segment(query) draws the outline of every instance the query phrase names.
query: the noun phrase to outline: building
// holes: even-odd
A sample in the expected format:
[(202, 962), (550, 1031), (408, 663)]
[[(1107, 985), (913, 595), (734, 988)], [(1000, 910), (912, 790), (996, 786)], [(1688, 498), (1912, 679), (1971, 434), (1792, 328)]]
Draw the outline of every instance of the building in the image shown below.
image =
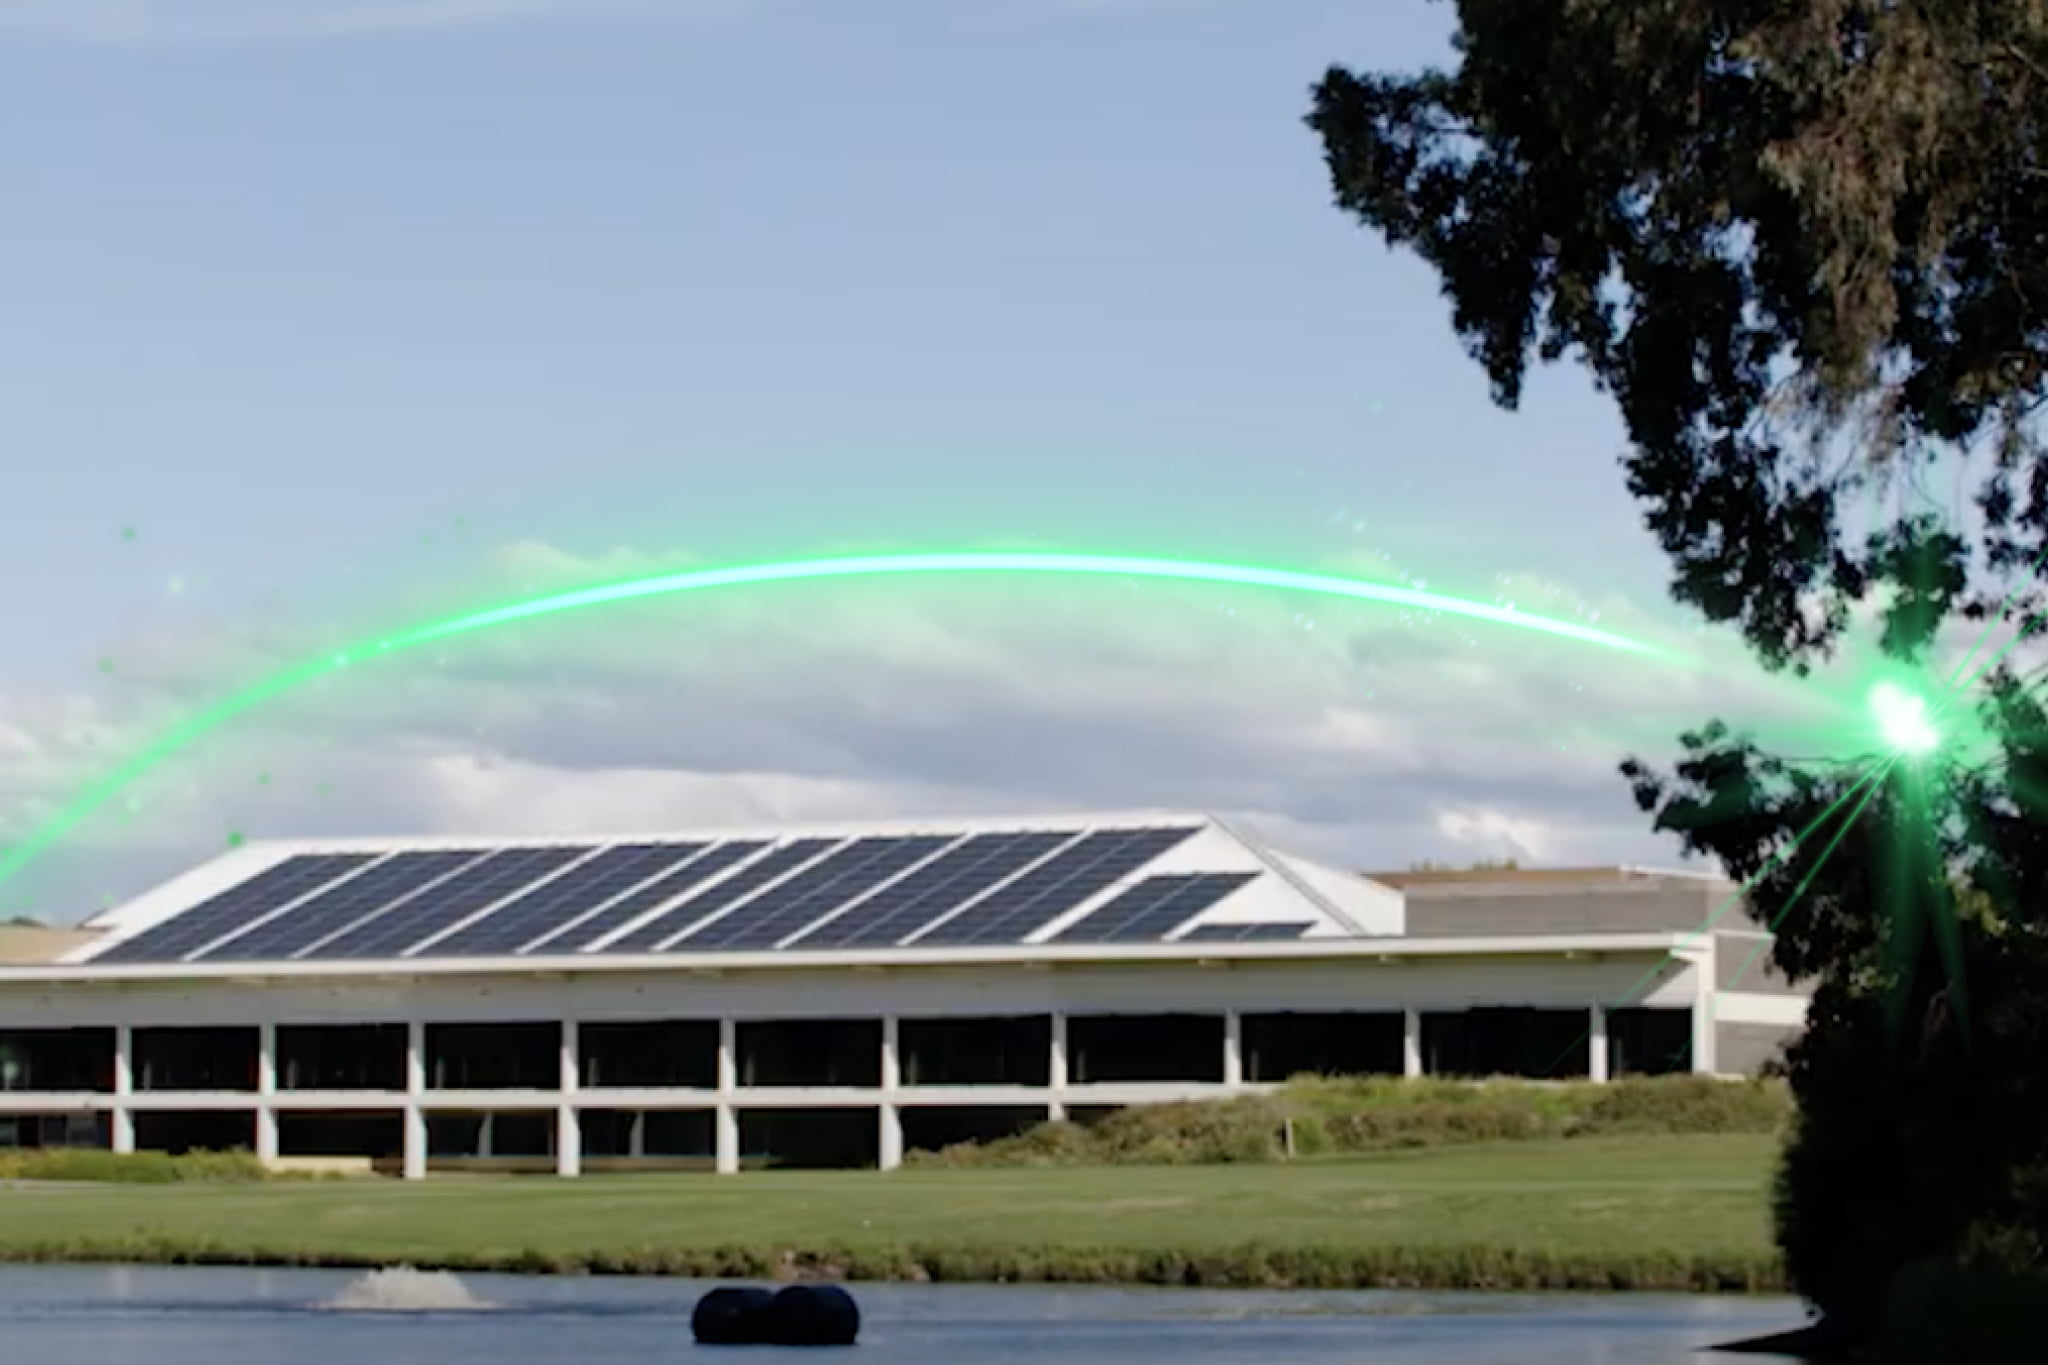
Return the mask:
[(1289, 855), (1211, 815), (1158, 811), (1105, 816), (723, 830), (617, 839), (335, 841), (246, 845), (69, 932), (16, 931), (0, 964), (0, 1144), (93, 1143), (120, 1151), (247, 1147), (272, 1162), (375, 1161), (410, 1176), (467, 1165), (536, 1166), (562, 1173), (667, 1162), (735, 1170), (748, 1161), (893, 1167), (905, 1152), (1140, 1103), (1245, 1094), (1305, 1072), (1606, 1077), (1677, 1070), (1734, 1075), (1758, 1068), (1804, 1020), (1805, 1000), (1760, 966), (1768, 940), (1721, 880), (1624, 868), (1358, 875)]

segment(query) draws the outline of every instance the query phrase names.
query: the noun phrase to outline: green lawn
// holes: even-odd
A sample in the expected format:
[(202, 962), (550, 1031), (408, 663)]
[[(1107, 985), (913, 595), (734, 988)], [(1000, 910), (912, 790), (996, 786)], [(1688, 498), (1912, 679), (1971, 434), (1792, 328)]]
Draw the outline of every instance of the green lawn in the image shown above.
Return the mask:
[[(688, 1271), (770, 1265), (794, 1252), (857, 1275), (923, 1273), (949, 1278), (1238, 1279), (1302, 1282), (1487, 1279), (1473, 1260), (1563, 1262), (1618, 1284), (1701, 1280), (1671, 1268), (1684, 1262), (1746, 1268), (1752, 1282), (1771, 1261), (1766, 1193), (1776, 1141), (1750, 1135), (1557, 1140), (1428, 1150), (1287, 1165), (942, 1170), (644, 1176), (445, 1178), (412, 1185), (395, 1181), (280, 1182), (248, 1185), (22, 1186), (0, 1191), (0, 1257), (182, 1259)], [(1545, 1283), (1545, 1275), (1508, 1268), (1495, 1276)]]

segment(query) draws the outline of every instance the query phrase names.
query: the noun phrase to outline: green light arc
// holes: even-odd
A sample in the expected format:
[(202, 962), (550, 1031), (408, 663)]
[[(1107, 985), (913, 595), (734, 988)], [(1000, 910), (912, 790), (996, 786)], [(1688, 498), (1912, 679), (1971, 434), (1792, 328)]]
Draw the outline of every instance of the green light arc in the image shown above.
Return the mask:
[(1012, 574), (1089, 576), (1163, 580), (1266, 589), (1407, 608), (1512, 627), (1666, 663), (1680, 662), (1671, 652), (1592, 626), (1442, 594), (1333, 575), (1191, 560), (1048, 552), (928, 552), (810, 559), (667, 573), (536, 597), (427, 624), (297, 665), (236, 693), (176, 727), (63, 807), (0, 857), (0, 883), (4, 883), (114, 797), (175, 754), (242, 713), (289, 690), (350, 665), (463, 634), (555, 614), (669, 595), (787, 582), (916, 574)]

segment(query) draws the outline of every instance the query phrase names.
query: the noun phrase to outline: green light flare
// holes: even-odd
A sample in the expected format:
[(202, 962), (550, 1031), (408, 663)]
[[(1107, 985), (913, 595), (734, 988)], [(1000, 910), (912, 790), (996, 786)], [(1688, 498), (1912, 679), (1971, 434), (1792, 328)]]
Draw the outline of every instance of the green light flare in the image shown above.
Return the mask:
[[(1863, 792), (1865, 803), (1888, 768), (1888, 764), (1862, 776), (1818, 814), (1781, 849), (1771, 855), (1759, 869), (1729, 894), (1694, 933), (1695, 942), (1702, 939), (1768, 875), (1792, 856), (1795, 851), (1843, 807)], [(1677, 959), (1677, 950), (1668, 953), (1617, 998), (1622, 1005), (1632, 1004), (1646, 995), (1665, 966)], [(1562, 1063), (1577, 1046), (1576, 1042), (1558, 1058), (1552, 1069)], [(1855, 813), (1860, 815), (1863, 805), (1859, 803)], [(1590, 1038), (1590, 1028), (1580, 1041)], [(1854, 820), (1844, 822), (1844, 830)]]
[(1869, 703), (1880, 737), (1888, 749), (1905, 756), (1913, 757), (1930, 753), (1939, 746), (1939, 736), (1929, 717), (1925, 700), (1890, 683), (1880, 683), (1871, 690)]
[[(1808, 828), (1808, 833), (1861, 788), (1861, 799), (1840, 826), (1778, 913), (1765, 927), (1773, 935), (1785, 917), (1804, 895), (1843, 839), (1861, 816), (1897, 760), (1895, 755), (1852, 787)], [(1726, 989), (1732, 989), (1759, 959), (1771, 942), (1768, 938), (1759, 941), (1731, 978)], [(1804, 832), (1788, 849), (1788, 853), (1796, 849), (1806, 836)]]
[(612, 584), (525, 599), (425, 625), (303, 663), (252, 686), (184, 722), (85, 791), (0, 856), (0, 884), (5, 882), (113, 797), (179, 751), (258, 704), (348, 665), (480, 630), (567, 612), (677, 594), (789, 582), (916, 574), (931, 575), (1003, 574), (1091, 576), (1165, 580), (1274, 590), (1394, 606), (1489, 622), (1667, 663), (1682, 662), (1677, 656), (1651, 645), (1585, 625), (1448, 595), (1333, 575), (1191, 560), (1052, 552), (928, 552), (797, 560), (646, 576)]

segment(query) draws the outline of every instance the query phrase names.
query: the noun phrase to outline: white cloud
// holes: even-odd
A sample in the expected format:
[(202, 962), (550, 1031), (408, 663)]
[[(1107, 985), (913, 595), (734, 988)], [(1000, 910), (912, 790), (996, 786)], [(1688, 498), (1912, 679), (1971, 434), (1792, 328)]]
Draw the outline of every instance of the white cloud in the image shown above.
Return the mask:
[(0, 0), (0, 27), (78, 41), (129, 44), (290, 39), (443, 30), (539, 19), (589, 18), (622, 13), (701, 13), (725, 10), (744, 0)]
[[(222, 848), (232, 832), (260, 838), (318, 834), (604, 832), (795, 819), (1192, 805), (1246, 818), (1286, 848), (1362, 867), (1510, 855), (1532, 861), (1669, 860), (1672, 851), (1650, 837), (1613, 768), (1626, 752), (1669, 755), (1678, 730), (1769, 698), (1734, 668), (1679, 669), (1522, 632), (1196, 585), (996, 576), (793, 584), (633, 603), (479, 632), (329, 675), (239, 715), (133, 785), (0, 894), (0, 914), (27, 908), (69, 919)], [(0, 843), (22, 837), (85, 786), (230, 690), (333, 647), (324, 632), (283, 619), (129, 641), (101, 693), (91, 698), (0, 697)], [(492, 573), (508, 596), (674, 568), (688, 558), (621, 550), (586, 558), (546, 545), (513, 545), (496, 557)], [(1638, 608), (1603, 600), (1601, 623), (1626, 634), (1656, 629)], [(1576, 599), (1514, 586), (1525, 609), (1578, 610)]]

